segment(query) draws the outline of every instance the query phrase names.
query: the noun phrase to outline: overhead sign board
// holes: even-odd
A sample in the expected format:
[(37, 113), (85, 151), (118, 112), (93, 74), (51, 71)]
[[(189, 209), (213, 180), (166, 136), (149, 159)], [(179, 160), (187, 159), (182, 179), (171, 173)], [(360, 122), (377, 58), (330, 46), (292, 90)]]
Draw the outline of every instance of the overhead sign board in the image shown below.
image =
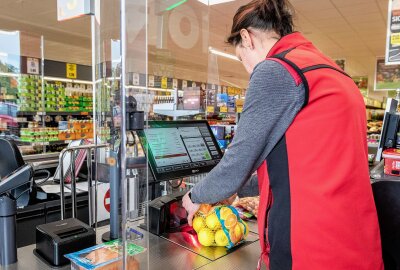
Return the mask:
[(400, 64), (400, 0), (389, 0), (388, 16), (387, 33), (386, 52), (385, 63), (388, 65), (396, 65)]
[(57, 17), (58, 21), (62, 21), (71, 19), (79, 17), (84, 15), (88, 15), (93, 14), (92, 4), (93, 0), (57, 0)]

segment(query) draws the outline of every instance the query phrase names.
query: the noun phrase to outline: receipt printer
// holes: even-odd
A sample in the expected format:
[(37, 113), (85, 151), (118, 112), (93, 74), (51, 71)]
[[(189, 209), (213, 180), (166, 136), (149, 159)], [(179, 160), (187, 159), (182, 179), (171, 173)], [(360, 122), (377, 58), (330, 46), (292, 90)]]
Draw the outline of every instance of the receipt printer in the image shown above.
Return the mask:
[(36, 248), (35, 252), (53, 266), (61, 266), (69, 263), (69, 260), (64, 257), (64, 255), (74, 252), (96, 245), (96, 234), (94, 229), (77, 219), (71, 218), (37, 226), (36, 231)]

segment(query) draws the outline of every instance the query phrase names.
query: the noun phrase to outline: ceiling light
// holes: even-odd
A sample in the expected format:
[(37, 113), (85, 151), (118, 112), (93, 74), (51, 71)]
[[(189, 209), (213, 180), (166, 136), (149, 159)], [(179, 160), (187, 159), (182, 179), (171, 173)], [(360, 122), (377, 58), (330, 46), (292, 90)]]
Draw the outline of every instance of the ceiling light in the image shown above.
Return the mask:
[(216, 55), (231, 59), (232, 60), (240, 61), (239, 58), (234, 55), (219, 51), (211, 47), (209, 47), (209, 52)]
[(206, 5), (211, 5), (209, 6), (213, 5), (225, 3), (234, 1), (236, 0), (197, 0), (200, 2)]
[(19, 31), (8, 31), (0, 30), (0, 35), (15, 35), (19, 34)]
[(90, 81), (80, 80), (70, 79), (54, 77), (45, 76), (44, 79), (44, 80), (49, 81), (57, 81), (69, 83), (73, 83), (88, 84), (92, 84), (92, 82)]

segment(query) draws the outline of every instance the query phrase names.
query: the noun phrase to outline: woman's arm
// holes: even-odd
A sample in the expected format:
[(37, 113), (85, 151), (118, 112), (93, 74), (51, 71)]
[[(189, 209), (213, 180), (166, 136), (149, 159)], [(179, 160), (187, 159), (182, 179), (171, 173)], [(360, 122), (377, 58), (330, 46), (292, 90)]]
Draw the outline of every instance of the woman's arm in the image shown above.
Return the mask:
[(304, 100), (304, 89), (302, 84), (298, 85), (285, 67), (280, 64), (270, 60), (266, 60), (257, 65), (251, 76), (244, 107), (233, 142), (219, 164), (209, 173), (207, 177), (197, 184), (192, 191), (191, 196), (193, 203), (215, 203), (231, 196), (240, 190), (252, 174), (265, 159), (272, 149), (284, 134), (301, 108)]

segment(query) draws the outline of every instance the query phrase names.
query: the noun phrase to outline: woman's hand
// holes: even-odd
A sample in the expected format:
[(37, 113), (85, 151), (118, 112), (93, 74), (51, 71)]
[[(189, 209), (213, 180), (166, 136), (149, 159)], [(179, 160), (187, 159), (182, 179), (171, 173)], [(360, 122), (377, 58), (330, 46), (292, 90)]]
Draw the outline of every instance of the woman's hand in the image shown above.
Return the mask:
[(188, 223), (191, 227), (192, 225), (193, 218), (200, 206), (199, 204), (193, 203), (189, 195), (190, 192), (189, 192), (185, 194), (182, 200), (183, 204), (182, 204), (188, 213), (188, 218), (187, 216)]
[(236, 200), (237, 196), (237, 194), (235, 194), (233, 195), (227, 199), (224, 200), (220, 202), (221, 204), (226, 205), (230, 205)]

